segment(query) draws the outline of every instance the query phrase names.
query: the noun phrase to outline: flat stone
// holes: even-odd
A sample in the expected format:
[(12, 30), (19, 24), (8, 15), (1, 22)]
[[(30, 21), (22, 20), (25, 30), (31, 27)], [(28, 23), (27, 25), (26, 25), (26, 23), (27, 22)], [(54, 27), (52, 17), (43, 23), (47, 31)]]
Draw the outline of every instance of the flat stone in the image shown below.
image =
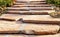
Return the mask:
[(6, 35), (0, 35), (0, 37), (26, 37), (23, 35), (16, 35), (18, 34), (12, 35), (13, 34), (9, 35), (8, 34)]
[[(46, 4), (46, 2), (31, 2), (28, 4)], [(21, 2), (19, 1), (14, 4), (27, 4), (29, 2)]]
[(7, 11), (7, 14), (22, 14), (27, 15), (25, 14), (30, 15), (48, 15), (49, 12), (45, 12), (33, 11)]
[(56, 34), (59, 30), (59, 25), (47, 24), (35, 24), (25, 23), (17, 22), (5, 21), (1, 21), (0, 19), (0, 33), (18, 33), (31, 34)]
[(58, 25), (48, 24), (31, 24), (27, 23), (29, 24), (25, 23), (21, 24), (24, 25), (20, 27), (22, 27), (22, 30), (20, 31), (25, 31), (21, 33), (30, 34), (43, 34), (41, 35), (46, 34), (53, 34), (58, 32), (59, 30), (59, 26)]
[(46, 23), (53, 24), (59, 24), (60, 22), (60, 18), (54, 18), (48, 15), (27, 15), (29, 16), (24, 16), (26, 17), (22, 18), (24, 23), (25, 22), (34, 23), (45, 23), (48, 24)]
[(8, 10), (19, 10), (23, 9), (30, 10), (53, 10), (53, 8), (51, 7), (19, 7), (21, 8), (17, 7), (7, 7)]
[(46, 1), (44, 0), (15, 0), (18, 1)]
[(11, 35), (13, 34), (9, 35), (8, 34), (6, 35), (0, 35), (0, 37), (60, 37), (60, 34), (50, 35), (19, 35), (21, 34), (17, 35), (18, 34)]
[(17, 6), (17, 4), (12, 7), (50, 7), (52, 6), (45, 4), (44, 6), (43, 4), (37, 5), (20, 5), (18, 4)]
[(21, 17), (19, 14), (2, 14), (4, 15), (0, 16), (0, 20), (5, 20), (16, 21), (22, 18)]
[(30, 4), (29, 5), (25, 4), (23, 5), (17, 4), (13, 6), (21, 6), (19, 7), (28, 6), (37, 6), (35, 7), (44, 6), (50, 6), (50, 7), (52, 6), (47, 4), (43, 4), (37, 5), (39, 4), (32, 4), (34, 5)]
[(17, 22), (10, 21), (6, 21), (0, 20), (0, 33), (18, 33), (19, 29), (19, 27), (22, 25), (20, 24), (15, 23)]
[(9, 12), (14, 13), (16, 13), (14, 12), (19, 13), (30, 12), (35, 12), (33, 13), (38, 12), (46, 12), (50, 13), (51, 12), (55, 12), (55, 10), (35, 10), (25, 11), (27, 10), (22, 11), (18, 11), (12, 10), (8, 10), (7, 13), (11, 13)]

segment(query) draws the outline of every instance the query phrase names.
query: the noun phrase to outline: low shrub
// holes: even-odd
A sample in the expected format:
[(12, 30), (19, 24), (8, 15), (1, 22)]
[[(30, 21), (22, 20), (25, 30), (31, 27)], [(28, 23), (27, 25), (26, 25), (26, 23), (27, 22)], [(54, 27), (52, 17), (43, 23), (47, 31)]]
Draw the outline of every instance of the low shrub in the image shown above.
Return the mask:
[(60, 7), (60, 0), (46, 0), (46, 1), (48, 4), (52, 4), (58, 7)]
[(13, 5), (15, 1), (13, 0), (0, 0), (0, 14), (4, 13), (6, 11), (6, 7), (12, 6)]

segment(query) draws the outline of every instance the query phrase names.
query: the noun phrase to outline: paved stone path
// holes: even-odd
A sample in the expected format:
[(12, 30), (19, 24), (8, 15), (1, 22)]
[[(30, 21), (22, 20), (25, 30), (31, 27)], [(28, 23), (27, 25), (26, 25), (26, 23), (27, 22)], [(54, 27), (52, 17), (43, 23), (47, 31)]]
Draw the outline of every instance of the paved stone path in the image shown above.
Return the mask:
[[(3, 34), (0, 34), (0, 37), (60, 37), (59, 29), (60, 29), (60, 18), (53, 18), (49, 16), (49, 14), (50, 12), (55, 12), (55, 11), (52, 6), (46, 3), (46, 1), (45, 0), (30, 0), (30, 1), (29, 0), (16, 0), (16, 3), (12, 7), (7, 7), (7, 13), (3, 14), (2, 16), (0, 16), (0, 33), (3, 33)], [(34, 34), (33, 32), (30, 31), (29, 30), (34, 30), (38, 32), (36, 33), (35, 34), (40, 34), (40, 35), (27, 35), (27, 34), (31, 34), (32, 33)], [(24, 34), (20, 34), (21, 32), (20, 32), (21, 30), (26, 30), (26, 31), (22, 31)], [(43, 32), (47, 31), (49, 33), (48, 35), (46, 35), (47, 33), (43, 33)], [(11, 34), (11, 33), (14, 33), (14, 34)], [(50, 34), (50, 33), (53, 33), (53, 34)], [(42, 35), (42, 34), (45, 34), (45, 35)], [(7, 35), (6, 33), (8, 33)], [(42, 33), (41, 32), (42, 31)], [(49, 32), (51, 32), (49, 33)], [(18, 33), (20, 33), (18, 34)], [(38, 23), (38, 24), (37, 24)], [(39, 25), (40, 25), (40, 26)], [(28, 31), (27, 30), (28, 30)]]

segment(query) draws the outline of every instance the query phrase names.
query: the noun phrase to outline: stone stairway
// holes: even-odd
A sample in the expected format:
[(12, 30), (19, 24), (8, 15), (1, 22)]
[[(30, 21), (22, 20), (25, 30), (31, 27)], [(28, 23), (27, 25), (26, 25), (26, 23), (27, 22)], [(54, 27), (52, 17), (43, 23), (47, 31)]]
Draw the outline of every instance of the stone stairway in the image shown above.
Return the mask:
[(60, 37), (60, 32), (59, 34), (60, 30), (59, 32), (60, 28), (60, 18), (54, 18), (50, 16), (49, 15), (50, 12), (55, 12), (55, 11), (51, 5), (47, 4), (45, 0), (29, 0), (31, 1), (27, 0), (16, 0), (16, 3), (11, 7), (7, 7), (6, 11), (7, 10), (6, 12), (8, 13), (6, 13), (1, 16), (0, 17), (0, 37)]
[[(27, 1), (23, 1), (19, 2), (21, 1), (16, 1), (16, 4), (15, 4), (11, 7), (6, 8), (9, 10), (6, 12), (10, 13), (14, 13), (15, 15), (15, 13), (22, 14), (38, 14), (36, 15), (41, 14), (49, 14), (47, 13), (52, 12), (56, 11), (52, 9), (54, 8), (50, 5), (45, 3), (47, 2), (43, 1), (30, 1), (30, 3)], [(44, 4), (43, 5), (43, 3), (44, 3)]]

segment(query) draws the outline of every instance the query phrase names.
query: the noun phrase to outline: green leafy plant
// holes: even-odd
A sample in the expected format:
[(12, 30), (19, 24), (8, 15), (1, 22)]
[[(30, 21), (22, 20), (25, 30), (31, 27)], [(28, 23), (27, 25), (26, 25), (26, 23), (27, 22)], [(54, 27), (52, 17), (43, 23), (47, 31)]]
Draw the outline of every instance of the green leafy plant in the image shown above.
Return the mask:
[(46, 0), (47, 3), (50, 4), (55, 7), (55, 10), (60, 11), (60, 0)]
[(56, 17), (54, 18), (59, 17), (60, 19), (60, 0), (46, 0), (47, 3), (53, 5), (51, 6), (56, 7), (54, 8), (56, 12), (52, 12), (48, 14), (52, 17)]
[(6, 6), (11, 6), (15, 3), (14, 2), (13, 0), (6, 0)]
[(12, 0), (0, 0), (0, 7), (2, 5), (6, 6), (10, 6), (14, 4), (14, 1)]
[(47, 0), (45, 1), (49, 4), (52, 4), (56, 6), (60, 7), (60, 0)]
[(6, 7), (12, 6), (14, 4), (14, 0), (0, 0), (0, 14), (4, 13), (6, 11)]

